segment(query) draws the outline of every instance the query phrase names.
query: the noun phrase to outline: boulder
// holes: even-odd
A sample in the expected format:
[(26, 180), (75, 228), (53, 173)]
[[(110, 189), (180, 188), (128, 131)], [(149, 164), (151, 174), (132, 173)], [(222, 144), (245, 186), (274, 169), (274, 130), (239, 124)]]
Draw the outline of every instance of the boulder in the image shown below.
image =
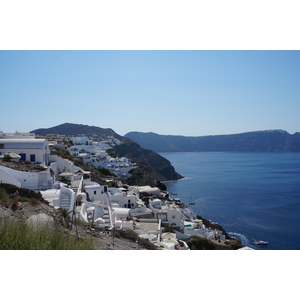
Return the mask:
[(39, 230), (47, 226), (50, 230), (51, 229), (54, 227), (54, 221), (53, 217), (49, 216), (48, 215), (44, 213), (39, 213), (41, 214), (33, 215), (26, 220), (26, 224), (32, 226), (33, 226), (34, 229), (38, 231)]

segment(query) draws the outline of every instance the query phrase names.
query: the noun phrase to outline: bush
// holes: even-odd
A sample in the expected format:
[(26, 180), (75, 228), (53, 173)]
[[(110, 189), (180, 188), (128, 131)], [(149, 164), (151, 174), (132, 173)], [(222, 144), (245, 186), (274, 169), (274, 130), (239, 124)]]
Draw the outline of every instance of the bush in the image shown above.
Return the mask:
[(22, 202), (27, 202), (31, 204), (33, 206), (40, 205), (41, 203), (38, 199), (19, 196), (18, 199), (18, 201), (24, 203)]
[(104, 176), (116, 177), (116, 174), (112, 173), (107, 169), (102, 167), (100, 167), (99, 166), (98, 171)]
[(149, 250), (156, 250), (159, 248), (153, 244), (153, 243), (146, 239), (140, 238), (138, 238), (138, 241), (141, 246)]
[(145, 248), (149, 250), (157, 250), (158, 248), (158, 247), (148, 240), (141, 238), (134, 232), (130, 230), (117, 230), (116, 233), (122, 238), (131, 240), (135, 242), (139, 241), (138, 242), (140, 246)]
[(169, 233), (174, 233), (174, 232), (173, 228), (167, 225), (164, 225), (164, 229), (161, 231), (164, 233), (171, 232)]
[(3, 202), (9, 202), (11, 201), (7, 193), (2, 189), (0, 189), (0, 201)]
[(191, 250), (216, 250), (216, 246), (214, 243), (203, 237), (196, 236), (192, 236), (188, 241), (186, 241), (187, 244)]

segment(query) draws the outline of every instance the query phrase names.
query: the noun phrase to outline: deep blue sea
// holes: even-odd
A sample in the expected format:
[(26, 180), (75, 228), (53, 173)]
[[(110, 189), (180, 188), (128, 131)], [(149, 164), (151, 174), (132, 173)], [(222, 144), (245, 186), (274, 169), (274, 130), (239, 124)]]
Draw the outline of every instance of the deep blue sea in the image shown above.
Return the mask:
[[(165, 182), (169, 193), (177, 193), (177, 197), (184, 203), (195, 202), (191, 207), (193, 211), (203, 217), (219, 224), (229, 233), (240, 239), (243, 245), (262, 250), (300, 250), (300, 153), (261, 153), (227, 152), (190, 152), (188, 153), (159, 153), (171, 162), (177, 172), (186, 178), (175, 181)], [(264, 240), (269, 242), (269, 246), (256, 246), (252, 243), (256, 240)]]

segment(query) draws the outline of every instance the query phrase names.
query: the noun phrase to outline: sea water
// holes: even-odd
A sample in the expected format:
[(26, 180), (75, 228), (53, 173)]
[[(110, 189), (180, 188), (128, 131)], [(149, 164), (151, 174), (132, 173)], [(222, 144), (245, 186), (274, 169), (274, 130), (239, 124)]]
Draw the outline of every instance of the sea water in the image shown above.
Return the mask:
[[(240, 239), (243, 245), (258, 249), (282, 249), (293, 250), (300, 249), (300, 153), (260, 153), (226, 152), (215, 153), (209, 152), (191, 152), (187, 153), (159, 153), (171, 162), (177, 172), (182, 175), (184, 179), (166, 182), (168, 192), (176, 194), (180, 201), (188, 205), (191, 201), (196, 203), (190, 206), (194, 212), (203, 217), (219, 224), (230, 234)], [(262, 240), (269, 242), (268, 246), (254, 246), (253, 241)]]

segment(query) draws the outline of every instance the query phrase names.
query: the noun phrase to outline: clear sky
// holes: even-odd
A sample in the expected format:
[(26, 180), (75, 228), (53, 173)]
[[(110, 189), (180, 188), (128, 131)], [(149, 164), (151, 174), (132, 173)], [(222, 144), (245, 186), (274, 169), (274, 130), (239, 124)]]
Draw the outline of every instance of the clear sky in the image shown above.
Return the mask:
[(1, 113), (0, 129), (5, 132), (26, 131), (55, 126), (66, 122), (110, 128), (123, 135), (130, 131), (153, 132), (164, 134), (194, 136), (237, 133), (256, 130), (283, 129), (293, 133), (300, 130), (299, 122), (300, 100), (300, 51), (176, 51), (169, 51), (0, 51)]
[(249, 131), (272, 129), (283, 129), (293, 133), (300, 130), (299, 118), (300, 106), (300, 51), (178, 51), (169, 51), (0, 51), (1, 113), (0, 129), (5, 132), (30, 131), (39, 128), (47, 128), (67, 122), (110, 128), (123, 135), (130, 131), (153, 132), (164, 134), (194, 136), (239, 133)]
[(262, 0), (245, 1), (231, 0), (201, 1), (187, 0), (184, 5), (179, 1), (164, 0), (140, 1), (86, 1), (84, 6), (81, 2), (57, 0), (36, 5), (36, 1), (7, 2), (1, 6), (0, 15), (1, 36), (0, 43), (0, 82), (0, 130), (7, 132), (24, 131), (52, 127), (67, 122), (110, 128), (123, 135), (130, 131), (153, 132), (164, 134), (195, 136), (238, 133), (257, 130), (282, 129), (292, 133), (299, 131), (300, 91), (300, 58), (298, 33), (299, 23), (298, 10), (294, 1), (286, 0), (284, 4)]

